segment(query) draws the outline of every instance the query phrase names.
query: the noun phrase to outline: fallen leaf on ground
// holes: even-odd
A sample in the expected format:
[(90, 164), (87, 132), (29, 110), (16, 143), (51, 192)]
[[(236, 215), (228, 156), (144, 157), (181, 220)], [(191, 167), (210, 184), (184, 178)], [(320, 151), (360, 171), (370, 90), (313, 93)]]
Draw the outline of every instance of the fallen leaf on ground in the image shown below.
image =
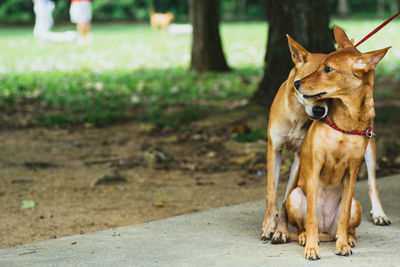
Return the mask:
[(22, 200), (21, 208), (24, 209), (30, 209), (35, 207), (36, 205), (34, 201), (32, 200)]
[(214, 182), (212, 181), (201, 181), (204, 179), (201, 177), (197, 177), (195, 178), (196, 182), (196, 185), (200, 186), (209, 185), (214, 185)]
[(180, 168), (187, 170), (194, 171), (202, 170), (205, 167), (196, 164), (194, 163), (180, 163)]
[(241, 181), (237, 183), (239, 186), (243, 186), (247, 184), (247, 182), (245, 181)]
[(149, 168), (154, 168), (161, 163), (165, 162), (169, 160), (170, 160), (163, 152), (155, 150), (151, 150), (153, 151), (145, 151), (143, 154), (143, 158)]
[(249, 169), (254, 171), (261, 170), (265, 170), (266, 166), (266, 164), (264, 163), (257, 163), (251, 166), (250, 167)]
[(237, 157), (230, 159), (230, 163), (238, 164), (240, 165), (251, 161), (255, 159), (256, 159), (257, 155), (256, 153), (252, 153), (250, 154), (249, 154), (243, 157)]
[(239, 125), (235, 125), (230, 128), (230, 132), (233, 133), (247, 133), (251, 132), (251, 130), (247, 125), (243, 124), (237, 124)]
[(14, 184), (25, 184), (33, 182), (33, 180), (31, 179), (14, 179), (16, 180), (12, 180), (11, 183)]
[(98, 185), (105, 184), (109, 184), (123, 182), (127, 182), (127, 179), (124, 177), (118, 174), (113, 174), (111, 175), (106, 175), (100, 178), (95, 179), (91, 184), (91, 186), (92, 188)]
[(148, 123), (141, 123), (139, 126), (139, 131), (142, 133), (149, 133), (154, 131), (158, 128), (157, 125)]
[(154, 202), (152, 203), (154, 207), (161, 208), (165, 207), (166, 203), (165, 201), (161, 201), (157, 202)]
[(216, 152), (212, 151), (211, 151), (207, 153), (207, 157), (210, 157), (211, 158), (216, 156)]
[(236, 153), (247, 153), (245, 154), (256, 153), (265, 154), (267, 150), (267, 143), (266, 141), (262, 141), (260, 140), (256, 142), (242, 143), (237, 142), (233, 140), (230, 140), (226, 142), (225, 141), (224, 145), (227, 150)]
[(173, 143), (178, 142), (179, 138), (178, 140), (178, 136), (174, 135), (170, 136), (161, 140), (164, 142), (167, 143)]

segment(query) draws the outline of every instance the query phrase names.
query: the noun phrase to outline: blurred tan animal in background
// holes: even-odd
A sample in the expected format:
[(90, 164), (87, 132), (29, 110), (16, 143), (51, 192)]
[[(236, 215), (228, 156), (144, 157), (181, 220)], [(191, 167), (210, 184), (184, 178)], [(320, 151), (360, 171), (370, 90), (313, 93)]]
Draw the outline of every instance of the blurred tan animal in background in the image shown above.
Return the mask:
[(174, 19), (174, 14), (170, 12), (166, 13), (155, 13), (154, 8), (150, 8), (150, 22), (151, 26), (153, 29), (162, 28), (164, 29), (168, 27)]

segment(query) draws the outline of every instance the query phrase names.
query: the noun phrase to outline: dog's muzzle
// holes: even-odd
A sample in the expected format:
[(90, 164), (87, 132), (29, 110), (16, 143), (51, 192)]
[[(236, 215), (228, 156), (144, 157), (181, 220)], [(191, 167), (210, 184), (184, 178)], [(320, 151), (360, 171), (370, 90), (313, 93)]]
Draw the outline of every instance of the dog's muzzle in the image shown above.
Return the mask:
[(326, 94), (326, 92), (322, 92), (317, 94), (312, 95), (308, 95), (304, 94), (300, 91), (301, 82), (300, 80), (296, 80), (294, 83), (294, 86), (297, 91), (298, 91), (302, 94), (303, 98), (307, 99), (308, 98), (316, 98)]

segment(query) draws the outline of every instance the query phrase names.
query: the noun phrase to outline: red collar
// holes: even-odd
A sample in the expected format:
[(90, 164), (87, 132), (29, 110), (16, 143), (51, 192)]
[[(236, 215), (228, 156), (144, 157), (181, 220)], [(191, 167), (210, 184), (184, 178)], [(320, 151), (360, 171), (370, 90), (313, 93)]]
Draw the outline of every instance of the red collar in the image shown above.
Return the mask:
[(331, 122), (325, 119), (322, 119), (322, 121), (328, 125), (336, 130), (346, 134), (358, 135), (362, 135), (368, 138), (372, 138), (376, 136), (376, 134), (372, 131), (372, 127), (370, 125), (366, 130), (362, 131), (347, 131), (338, 127), (338, 126)]

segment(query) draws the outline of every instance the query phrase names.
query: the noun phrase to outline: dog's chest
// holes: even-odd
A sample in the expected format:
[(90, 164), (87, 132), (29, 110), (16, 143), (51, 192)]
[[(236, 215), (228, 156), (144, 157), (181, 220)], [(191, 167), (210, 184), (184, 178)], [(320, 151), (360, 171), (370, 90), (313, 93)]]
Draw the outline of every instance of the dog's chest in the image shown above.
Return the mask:
[(286, 147), (284, 148), (295, 151), (299, 151), (306, 134), (311, 122), (311, 121), (307, 119), (305, 120), (296, 120), (292, 121), (292, 125), (291, 129), (287, 132), (286, 136)]
[(328, 184), (336, 184), (340, 183), (347, 170), (349, 170), (350, 166), (359, 166), (362, 160), (365, 153), (366, 146), (365, 142), (364, 137), (350, 137), (336, 139), (330, 138), (325, 139), (324, 142), (326, 151), (325, 152), (325, 162), (321, 172), (320, 179), (324, 182)]

